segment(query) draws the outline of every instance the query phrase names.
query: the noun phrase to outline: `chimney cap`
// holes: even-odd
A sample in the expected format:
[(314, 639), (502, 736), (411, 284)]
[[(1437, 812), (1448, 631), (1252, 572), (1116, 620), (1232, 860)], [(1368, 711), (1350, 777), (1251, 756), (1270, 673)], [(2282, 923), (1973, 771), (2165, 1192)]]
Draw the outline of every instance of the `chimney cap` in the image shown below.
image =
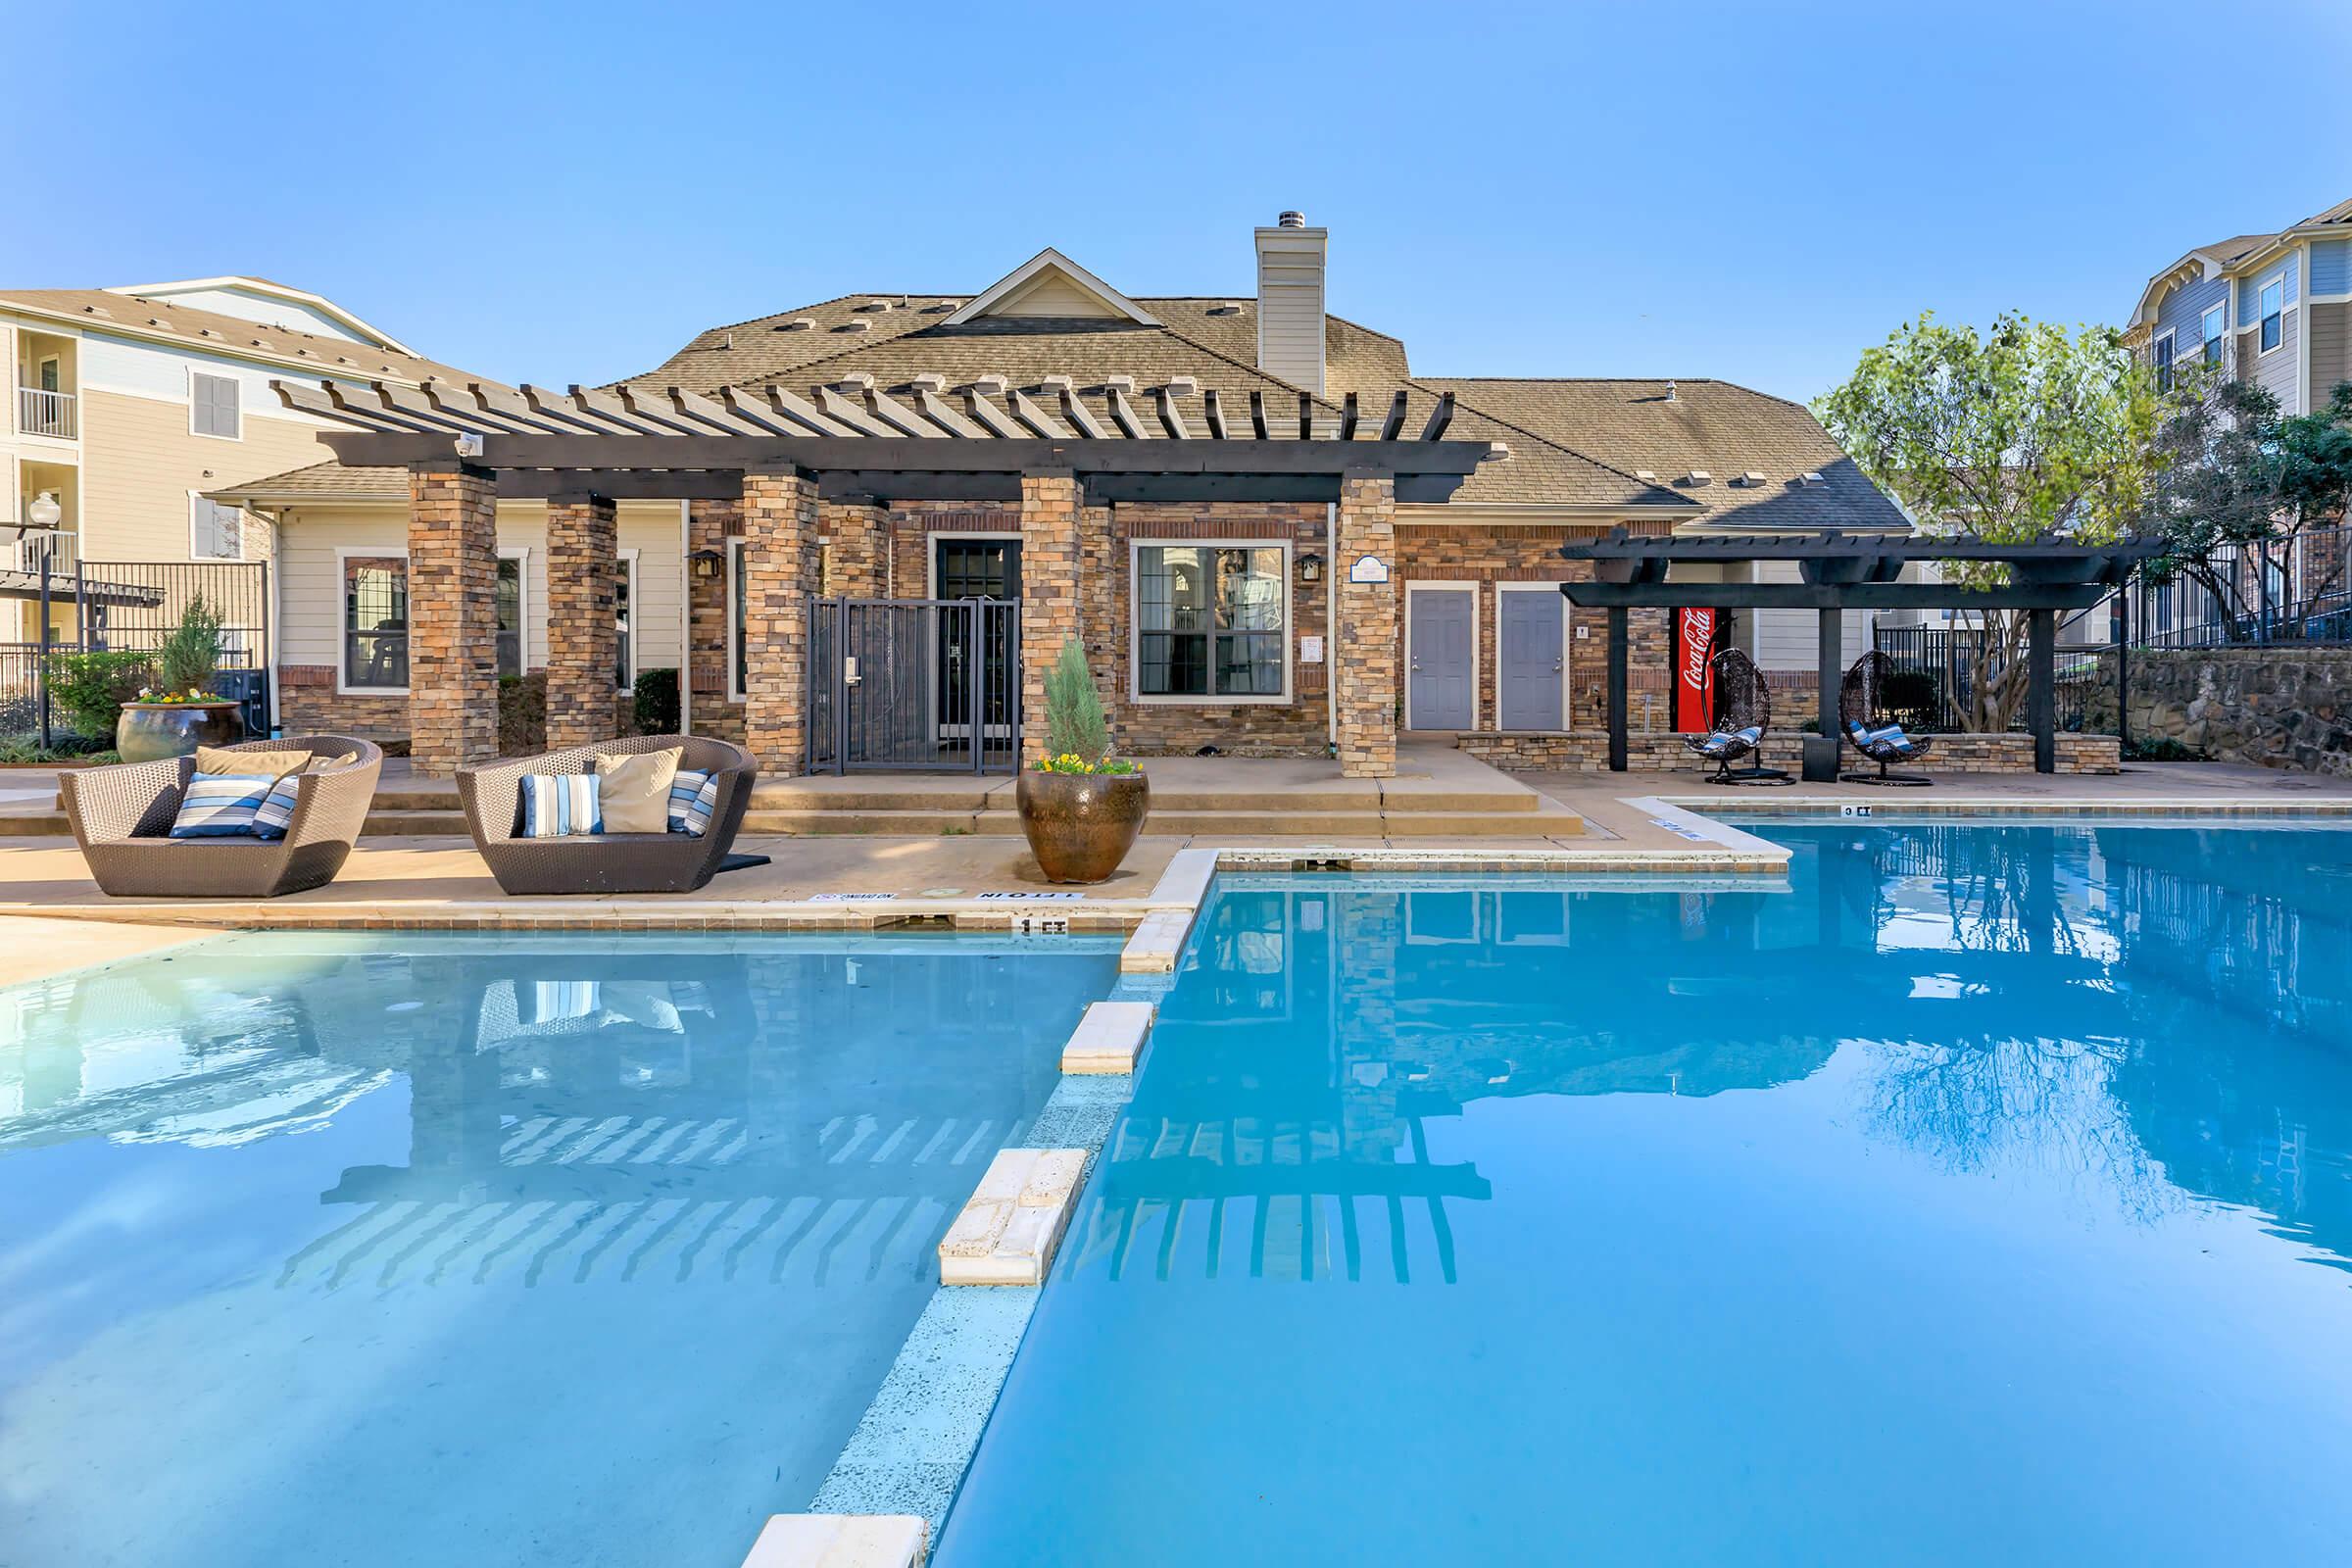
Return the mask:
[(1277, 227), (1300, 228), (1305, 226), (1305, 219), (1303, 213), (1294, 210), (1286, 210), (1278, 215)]

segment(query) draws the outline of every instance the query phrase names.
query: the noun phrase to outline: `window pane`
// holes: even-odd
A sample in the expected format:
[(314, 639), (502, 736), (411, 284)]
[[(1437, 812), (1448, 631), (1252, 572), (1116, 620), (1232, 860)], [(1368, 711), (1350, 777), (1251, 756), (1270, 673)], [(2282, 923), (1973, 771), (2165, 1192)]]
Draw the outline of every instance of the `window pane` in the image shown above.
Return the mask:
[(1282, 553), (1278, 548), (1216, 551), (1218, 562), (1218, 626), (1251, 632), (1281, 630), (1283, 603)]
[(1206, 629), (1210, 593), (1203, 551), (1194, 547), (1151, 547), (1139, 551), (1138, 624), (1143, 631), (1198, 631)]
[(632, 569), (630, 562), (623, 560), (616, 564), (615, 590), (616, 649), (615, 687), (626, 688), (631, 685), (630, 619), (630, 596)]
[(745, 552), (738, 541), (732, 548), (734, 589), (731, 609), (734, 649), (734, 684), (737, 692), (743, 692), (748, 684), (748, 662), (745, 636), (748, 581)]
[(1282, 688), (1283, 634), (1256, 632), (1219, 635), (1218, 642), (1217, 693), (1221, 695), (1279, 695)]
[(1204, 695), (1208, 693), (1208, 638), (1205, 634), (1147, 632), (1140, 637), (1138, 691), (1147, 696)]
[(409, 681), (406, 563), (401, 561), (357, 559), (346, 562), (345, 593), (346, 679), (352, 687), (405, 687)]
[(497, 563), (495, 606), (497, 671), (501, 677), (516, 677), (522, 673), (521, 627), (521, 562), (516, 558), (503, 557)]

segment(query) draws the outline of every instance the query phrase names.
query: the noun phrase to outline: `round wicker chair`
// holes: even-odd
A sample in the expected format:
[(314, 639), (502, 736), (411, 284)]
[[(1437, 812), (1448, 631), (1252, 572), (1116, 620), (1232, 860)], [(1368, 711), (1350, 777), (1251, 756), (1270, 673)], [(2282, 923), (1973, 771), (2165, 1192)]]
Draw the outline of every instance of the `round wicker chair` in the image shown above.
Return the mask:
[(1847, 744), (1878, 764), (1878, 773), (1841, 772), (1840, 780), (1874, 785), (1923, 787), (1934, 781), (1923, 774), (1889, 772), (1890, 764), (1914, 761), (1928, 754), (1930, 743), (1926, 738), (1906, 735), (1886, 705), (1884, 694), (1887, 678), (1896, 668), (1885, 653), (1873, 649), (1854, 662), (1841, 682), (1839, 705), (1840, 727)]
[[(477, 851), (506, 894), (530, 896), (690, 892), (704, 887), (728, 859), (760, 771), (754, 759), (743, 748), (709, 738), (671, 734), (621, 738), (582, 747), (462, 769), (456, 777), (460, 796)], [(616, 834), (536, 840), (519, 837), (519, 802), (524, 775), (592, 773), (598, 757), (648, 752), (680, 747), (685, 767), (709, 772), (718, 780), (712, 824), (700, 838), (677, 833)]]
[(1710, 660), (1715, 707), (1708, 735), (1684, 737), (1686, 746), (1696, 756), (1717, 765), (1705, 782), (1716, 785), (1779, 785), (1792, 782), (1788, 771), (1756, 765), (1734, 769), (1732, 762), (1757, 756), (1772, 723), (1770, 689), (1751, 659), (1736, 648), (1724, 648)]

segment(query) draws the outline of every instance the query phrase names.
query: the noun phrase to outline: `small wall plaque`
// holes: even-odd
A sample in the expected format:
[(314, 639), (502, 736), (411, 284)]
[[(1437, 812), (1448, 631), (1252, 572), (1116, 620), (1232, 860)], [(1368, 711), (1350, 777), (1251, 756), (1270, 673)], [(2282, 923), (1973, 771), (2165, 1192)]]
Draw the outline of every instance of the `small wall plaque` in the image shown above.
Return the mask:
[(1378, 556), (1367, 555), (1358, 558), (1349, 567), (1348, 580), (1355, 584), (1376, 584), (1387, 583), (1390, 579), (1390, 568)]
[(1319, 635), (1305, 635), (1299, 639), (1299, 660), (1302, 664), (1321, 664), (1325, 660), (1325, 639)]

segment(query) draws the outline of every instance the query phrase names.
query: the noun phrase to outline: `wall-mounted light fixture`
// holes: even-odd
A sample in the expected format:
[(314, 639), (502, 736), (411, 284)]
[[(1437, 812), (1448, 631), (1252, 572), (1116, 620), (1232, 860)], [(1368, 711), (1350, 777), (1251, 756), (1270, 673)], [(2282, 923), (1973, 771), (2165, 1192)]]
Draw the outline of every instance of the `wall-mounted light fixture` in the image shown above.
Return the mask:
[(695, 578), (707, 580), (719, 577), (724, 563), (724, 555), (719, 551), (706, 548), (693, 551), (689, 557), (692, 574)]
[(1301, 582), (1312, 583), (1320, 580), (1323, 572), (1323, 558), (1317, 553), (1309, 552), (1299, 556), (1297, 563), (1298, 577)]

